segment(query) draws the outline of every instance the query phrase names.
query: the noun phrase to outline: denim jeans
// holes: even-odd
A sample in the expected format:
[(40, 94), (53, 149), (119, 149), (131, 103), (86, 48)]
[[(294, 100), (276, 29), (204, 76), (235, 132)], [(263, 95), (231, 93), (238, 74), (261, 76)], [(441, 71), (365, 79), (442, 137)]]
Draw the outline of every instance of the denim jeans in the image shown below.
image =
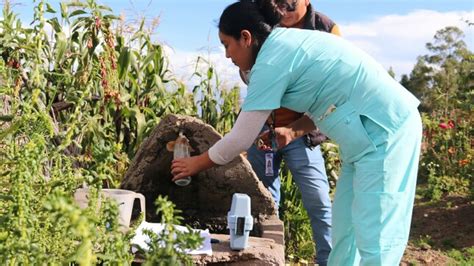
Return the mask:
[(280, 198), (280, 186), (279, 171), (282, 160), (284, 160), (290, 171), (296, 184), (301, 192), (303, 204), (308, 213), (310, 220), (317, 252), (316, 261), (321, 265), (326, 265), (331, 247), (331, 201), (329, 195), (329, 186), (326, 174), (324, 162), (319, 146), (312, 149), (308, 148), (305, 144), (303, 138), (298, 138), (285, 147), (274, 153), (273, 176), (265, 176), (265, 151), (259, 151), (254, 144), (247, 152), (248, 159), (257, 175), (271, 193), (278, 209)]

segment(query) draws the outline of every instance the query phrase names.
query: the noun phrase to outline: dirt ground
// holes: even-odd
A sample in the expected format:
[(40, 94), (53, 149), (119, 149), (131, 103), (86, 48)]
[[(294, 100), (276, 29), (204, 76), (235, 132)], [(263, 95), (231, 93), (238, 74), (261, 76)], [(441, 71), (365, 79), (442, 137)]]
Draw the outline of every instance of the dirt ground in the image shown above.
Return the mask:
[(430, 203), (418, 201), (415, 205), (410, 238), (410, 243), (405, 252), (401, 265), (451, 265), (455, 262), (442, 253), (454, 249), (459, 250), (474, 246), (474, 201), (464, 197), (458, 197), (452, 196), (445, 198), (439, 202), (435, 203)]

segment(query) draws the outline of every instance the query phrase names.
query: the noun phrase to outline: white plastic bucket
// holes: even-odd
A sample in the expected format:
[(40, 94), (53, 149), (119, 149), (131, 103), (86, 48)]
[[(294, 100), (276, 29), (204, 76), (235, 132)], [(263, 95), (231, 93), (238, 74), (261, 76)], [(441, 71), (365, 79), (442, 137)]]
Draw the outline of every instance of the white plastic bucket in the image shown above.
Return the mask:
[[(141, 194), (130, 190), (118, 189), (102, 189), (101, 192), (103, 196), (108, 197), (113, 199), (117, 202), (119, 209), (119, 224), (123, 226), (128, 228), (130, 224), (133, 205), (135, 199), (140, 199), (140, 204), (141, 212), (145, 214), (145, 197)], [(89, 189), (85, 188), (80, 188), (76, 190), (74, 196), (75, 200), (81, 208), (86, 208), (88, 205), (88, 197)]]

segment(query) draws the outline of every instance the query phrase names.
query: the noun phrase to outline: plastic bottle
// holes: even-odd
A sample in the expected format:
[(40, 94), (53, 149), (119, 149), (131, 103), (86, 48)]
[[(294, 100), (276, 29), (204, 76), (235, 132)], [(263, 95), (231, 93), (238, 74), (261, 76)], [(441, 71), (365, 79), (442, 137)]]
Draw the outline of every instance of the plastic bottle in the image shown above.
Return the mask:
[[(182, 132), (179, 132), (179, 135), (175, 143), (173, 151), (173, 159), (190, 157), (189, 143), (187, 138), (186, 138)], [(174, 181), (176, 185), (181, 186), (185, 186), (189, 185), (191, 181), (191, 177), (189, 175), (188, 177), (182, 178), (175, 181)]]

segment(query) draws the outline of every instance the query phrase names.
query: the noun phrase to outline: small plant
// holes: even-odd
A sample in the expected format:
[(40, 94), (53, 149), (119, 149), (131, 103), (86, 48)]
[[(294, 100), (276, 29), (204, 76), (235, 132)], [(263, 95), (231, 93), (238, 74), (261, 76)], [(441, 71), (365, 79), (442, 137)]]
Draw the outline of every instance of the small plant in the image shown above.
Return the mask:
[(155, 203), (157, 207), (157, 214), (161, 216), (161, 222), (164, 226), (164, 228), (161, 232), (157, 234), (149, 230), (145, 230), (145, 234), (150, 237), (149, 250), (145, 253), (146, 265), (192, 265), (192, 258), (186, 254), (186, 250), (190, 250), (198, 248), (201, 244), (203, 240), (198, 231), (194, 231), (188, 227), (188, 232), (182, 232), (177, 230), (175, 226), (180, 224), (182, 220), (182, 216), (179, 216), (180, 211), (176, 209), (174, 204), (166, 199), (168, 198), (160, 196), (156, 199)]
[(453, 249), (447, 252), (447, 255), (457, 261), (455, 265), (465, 266), (474, 265), (474, 247), (471, 247), (460, 250), (457, 250)]
[(423, 235), (425, 236), (420, 236), (419, 238), (414, 240), (413, 243), (414, 245), (423, 249), (430, 249), (433, 244), (433, 243), (432, 239), (430, 235)]

